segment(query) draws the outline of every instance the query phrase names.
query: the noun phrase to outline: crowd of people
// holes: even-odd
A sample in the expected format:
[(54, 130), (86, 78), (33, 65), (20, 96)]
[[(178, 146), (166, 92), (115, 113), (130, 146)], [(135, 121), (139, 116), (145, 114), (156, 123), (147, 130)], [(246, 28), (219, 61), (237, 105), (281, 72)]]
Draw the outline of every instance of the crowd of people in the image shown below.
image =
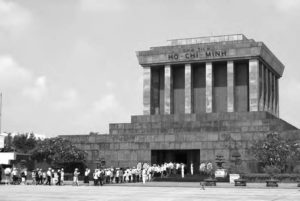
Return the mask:
[[(184, 177), (186, 170), (186, 165), (182, 163), (174, 163), (170, 162), (168, 163), (164, 163), (160, 165), (155, 164), (151, 166), (146, 163), (143, 164), (139, 163), (136, 167), (130, 168), (115, 168), (95, 169), (93, 173), (88, 169), (85, 170), (84, 175), (84, 183), (88, 183), (87, 177), (88, 179), (91, 173), (94, 180), (94, 185), (101, 185), (111, 183), (122, 183), (139, 182), (143, 182), (143, 183), (151, 181), (155, 177), (167, 177), (173, 174), (181, 174), (182, 177)], [(191, 164), (191, 174), (193, 174), (193, 164)]]
[[(64, 169), (57, 169), (55, 170), (51, 168), (47, 168), (49, 169), (44, 171), (43, 170), (38, 168), (31, 171), (31, 184), (34, 185), (63, 185), (64, 179)], [(21, 184), (25, 184), (23, 185), (29, 184), (27, 180), (29, 176), (28, 173), (27, 169), (25, 168), (20, 169), (8, 167), (4, 169), (5, 179), (4, 183), (7, 185), (10, 184), (15, 184), (13, 185)]]
[[(81, 173), (78, 168), (75, 168), (73, 175), (73, 185), (79, 185), (79, 181), (83, 176), (83, 183), (88, 186), (92, 178), (94, 186), (101, 186), (104, 184), (120, 183), (141, 182), (145, 183), (153, 180), (154, 177), (167, 177), (173, 175), (180, 174), (182, 178), (186, 173), (186, 165), (182, 163), (174, 163), (170, 162), (157, 165), (155, 164), (151, 166), (146, 163), (138, 163), (136, 167), (128, 168), (120, 168), (122, 167), (114, 168), (96, 168), (93, 172), (87, 167), (84, 172)], [(65, 175), (63, 168), (59, 169), (47, 168), (49, 169), (45, 170), (39, 168), (32, 170), (29, 174), (26, 168), (20, 169), (7, 167), (4, 171), (5, 177), (5, 184), (21, 184), (44, 185), (64, 185)], [(191, 174), (193, 174), (193, 163), (190, 167)], [(31, 180), (27, 182), (28, 174), (31, 176)]]

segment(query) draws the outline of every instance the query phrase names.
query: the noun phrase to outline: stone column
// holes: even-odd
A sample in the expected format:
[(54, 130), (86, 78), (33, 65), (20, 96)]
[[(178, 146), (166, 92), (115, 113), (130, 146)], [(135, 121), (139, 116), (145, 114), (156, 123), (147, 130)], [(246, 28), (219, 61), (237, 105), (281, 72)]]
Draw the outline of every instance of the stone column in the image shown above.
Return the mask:
[(273, 85), (272, 83), (273, 88), (273, 92), (272, 107), (272, 112), (275, 116), (276, 114), (276, 85), (275, 76), (272, 72), (272, 81)]
[(276, 109), (276, 116), (279, 117), (279, 79), (277, 79), (279, 78), (275, 79), (276, 89), (276, 107), (275, 105)]
[(269, 88), (269, 105), (268, 110), (271, 114), (272, 112), (272, 102), (273, 98), (272, 83), (272, 73), (270, 70), (268, 73)]
[(260, 99), (260, 111), (264, 111), (265, 109), (265, 79), (264, 75), (265, 73), (264, 66), (261, 62), (260, 69), (260, 90), (261, 88), (260, 96), (261, 94)]
[(206, 65), (206, 113), (211, 113), (212, 111), (212, 83), (213, 85), (212, 80), (213, 82), (212, 77), (212, 64), (211, 62), (207, 62)]
[(227, 64), (227, 112), (234, 112), (234, 65), (233, 61), (228, 61)]
[(164, 81), (164, 114), (171, 114), (171, 96), (172, 84), (171, 71), (171, 67), (170, 65), (166, 65), (164, 69), (165, 72), (164, 73), (165, 78)]
[(191, 103), (192, 99), (191, 94), (192, 94), (191, 87), (191, 80), (192, 82), (191, 75), (191, 64), (185, 64), (185, 112), (186, 114), (190, 114), (192, 111)]
[(265, 99), (265, 111), (269, 111), (269, 96), (270, 98), (269, 93), (269, 75), (268, 70), (265, 66), (264, 71), (265, 69), (264, 73), (265, 71), (265, 83), (266, 87), (265, 96), (266, 96)]
[(143, 114), (145, 115), (149, 115), (151, 114), (150, 110), (151, 110), (151, 77), (151, 68), (149, 67), (144, 67), (143, 70)]
[(249, 111), (258, 111), (259, 107), (259, 61), (256, 59), (253, 59), (249, 60), (249, 107)]

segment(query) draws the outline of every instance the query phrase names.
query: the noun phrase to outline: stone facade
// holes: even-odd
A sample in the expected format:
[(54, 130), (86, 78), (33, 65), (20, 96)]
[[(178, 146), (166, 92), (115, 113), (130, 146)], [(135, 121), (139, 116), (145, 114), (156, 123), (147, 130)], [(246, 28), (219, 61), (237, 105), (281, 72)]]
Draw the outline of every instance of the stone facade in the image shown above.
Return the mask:
[(223, 155), (228, 165), (232, 159), (231, 153), (237, 150), (241, 155), (243, 166), (247, 171), (256, 172), (257, 166), (248, 150), (254, 142), (272, 132), (278, 132), (286, 138), (300, 140), (300, 130), (279, 118), (279, 107), (278, 80), (282, 75), (284, 67), (281, 63), (262, 42), (257, 42), (242, 35), (231, 35), (227, 36), (209, 37), (171, 40), (170, 46), (153, 47), (146, 51), (137, 52), (139, 62), (144, 71), (143, 95), (144, 115), (132, 116), (130, 123), (109, 124), (109, 134), (101, 135), (83, 135), (61, 136), (70, 140), (77, 146), (88, 153), (87, 161), (90, 168), (95, 168), (100, 160), (105, 160), (107, 166), (129, 167), (134, 166), (139, 162), (158, 163), (162, 160), (188, 163), (194, 162), (196, 172), (200, 162), (214, 161), (217, 154)]
[(144, 162), (151, 163), (151, 150), (200, 150), (200, 162), (214, 161), (216, 154), (221, 153), (227, 162), (231, 160), (231, 151), (237, 149), (241, 156), (245, 170), (256, 172), (257, 166), (248, 150), (254, 140), (264, 137), (268, 133), (274, 131), (278, 132), (288, 138), (294, 138), (300, 140), (300, 131), (293, 126), (267, 112), (253, 112), (237, 113), (233, 112), (231, 113), (189, 114), (179, 115), (154, 115), (132, 116), (131, 123), (110, 124), (110, 134), (106, 135), (82, 135), (62, 136), (69, 139), (78, 147), (88, 152), (88, 162), (90, 167), (95, 168), (97, 162), (100, 158), (104, 158), (108, 166), (114, 166), (129, 167), (134, 166), (139, 162)]

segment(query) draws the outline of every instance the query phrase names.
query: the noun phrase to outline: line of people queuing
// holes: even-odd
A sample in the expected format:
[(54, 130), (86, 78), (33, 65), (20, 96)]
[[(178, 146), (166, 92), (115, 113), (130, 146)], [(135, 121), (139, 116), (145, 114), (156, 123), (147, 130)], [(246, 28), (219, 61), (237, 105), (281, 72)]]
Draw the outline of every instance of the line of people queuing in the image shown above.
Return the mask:
[[(91, 175), (93, 179), (94, 185), (100, 185), (114, 183), (119, 183), (142, 182), (151, 181), (155, 177), (167, 177), (173, 174), (181, 174), (182, 178), (185, 174), (186, 165), (182, 163), (174, 163), (170, 162), (168, 163), (164, 163), (160, 165), (155, 164), (151, 166), (146, 163), (143, 164), (139, 163), (136, 167), (130, 168), (113, 168), (95, 169), (93, 173), (87, 168), (84, 173), (84, 184), (89, 184), (89, 179)], [(74, 173), (74, 179), (73, 183), (78, 186), (78, 176), (75, 176), (78, 174), (78, 170), (75, 169)], [(193, 170), (193, 166), (191, 163), (191, 173)]]
[[(158, 165), (154, 164), (151, 166), (146, 163), (138, 163), (136, 167), (130, 168), (96, 168), (93, 172), (88, 168), (85, 169), (83, 175), (80, 173), (78, 168), (75, 168), (73, 175), (73, 185), (79, 185), (79, 176), (82, 175), (83, 177), (83, 183), (88, 186), (91, 177), (95, 186), (106, 184), (117, 183), (141, 182), (145, 183), (151, 181), (155, 177), (167, 177), (173, 174), (180, 174), (183, 178), (185, 174), (186, 165), (182, 163), (173, 163), (171, 162)], [(55, 169), (49, 168), (45, 171), (39, 168), (37, 168), (31, 172), (31, 177), (32, 179), (30, 184), (35, 185), (63, 185), (65, 173), (63, 168), (59, 169)], [(28, 173), (26, 168), (19, 170), (16, 168), (7, 168), (4, 170), (5, 176), (5, 184), (28, 184), (27, 181)], [(190, 171), (191, 169), (191, 174), (193, 174), (193, 166), (191, 163)]]
[[(43, 170), (38, 168), (32, 171), (31, 172), (31, 179), (32, 179), (30, 184), (35, 185), (63, 185), (64, 179), (64, 168), (55, 170), (49, 167), (47, 171), (43, 171)], [(5, 182), (4, 182), (6, 185), (11, 184), (17, 185), (18, 184), (25, 184), (23, 185), (29, 184), (27, 180), (28, 176), (28, 172), (26, 168), (20, 169), (7, 167), (4, 171), (5, 177)]]

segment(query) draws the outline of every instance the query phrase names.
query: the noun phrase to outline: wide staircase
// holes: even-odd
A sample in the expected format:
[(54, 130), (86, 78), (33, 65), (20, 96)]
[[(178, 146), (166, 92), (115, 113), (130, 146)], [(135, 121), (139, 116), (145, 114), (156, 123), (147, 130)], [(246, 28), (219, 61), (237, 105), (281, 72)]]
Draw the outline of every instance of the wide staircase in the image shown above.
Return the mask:
[(218, 132), (222, 131), (233, 132), (265, 132), (274, 131), (281, 132), (279, 131), (297, 130), (297, 128), (281, 119), (268, 112), (234, 112), (230, 113), (226, 112), (226, 113), (193, 114), (171, 115), (149, 115), (131, 116), (131, 123), (124, 123), (110, 124), (110, 134), (116, 135), (121, 134), (154, 134), (171, 133), (194, 132)]

